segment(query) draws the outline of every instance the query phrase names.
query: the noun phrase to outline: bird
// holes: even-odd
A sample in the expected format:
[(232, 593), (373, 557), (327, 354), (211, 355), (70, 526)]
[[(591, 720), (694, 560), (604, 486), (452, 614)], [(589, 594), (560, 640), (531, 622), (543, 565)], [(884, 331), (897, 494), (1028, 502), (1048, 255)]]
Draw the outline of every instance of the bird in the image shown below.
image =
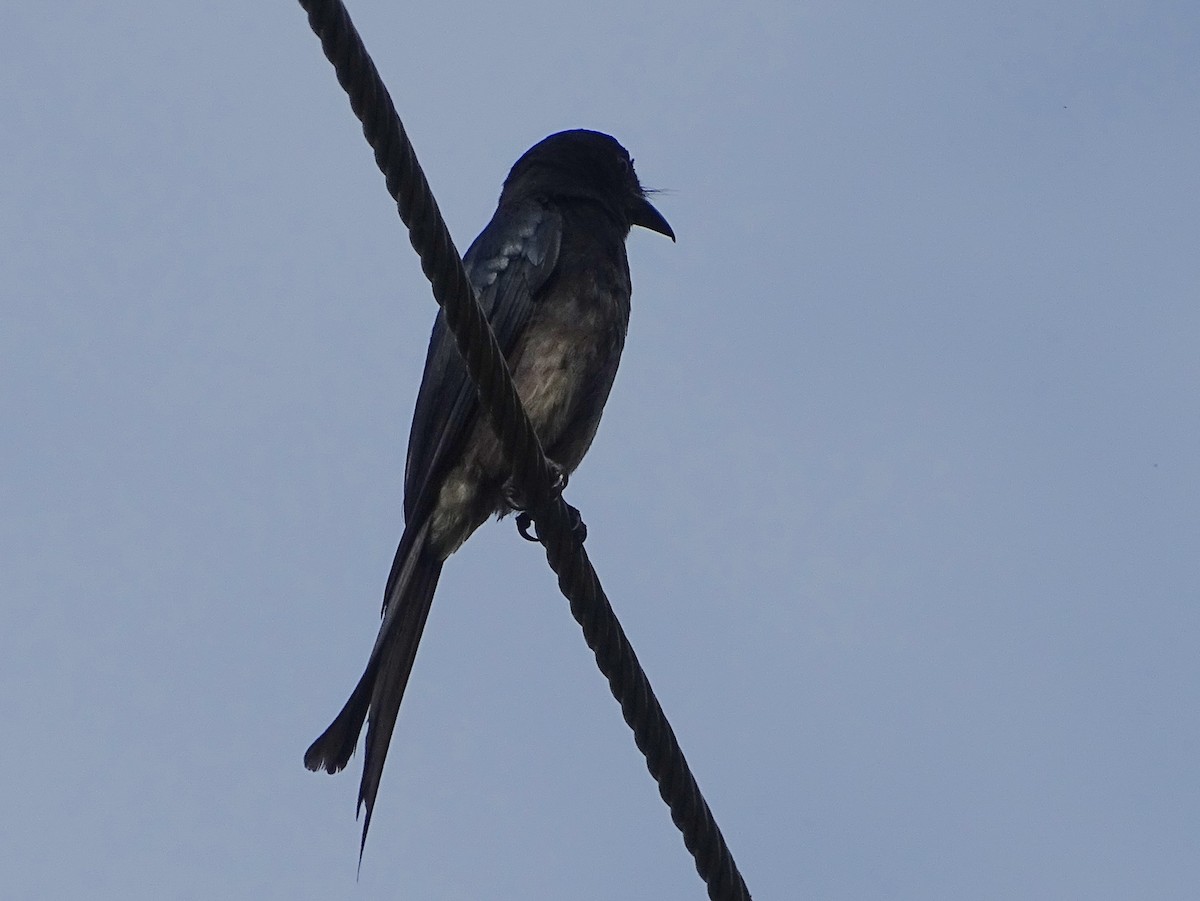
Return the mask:
[[(549, 460), (564, 479), (576, 469), (593, 441), (618, 368), (630, 317), (631, 277), (624, 243), (635, 225), (676, 240), (672, 228), (647, 197), (628, 152), (612, 135), (576, 128), (553, 134), (534, 145), (517, 160), (504, 181), (495, 213), (463, 257), (466, 273), (507, 361), (519, 396)], [(404, 478), (404, 528), (385, 588), (381, 627), (361, 677), (337, 717), (305, 752), (306, 768), (335, 774), (349, 763), (366, 722), (365, 751), (356, 810), (365, 811), (359, 857), (361, 861), (391, 737), (444, 562), (490, 515), (502, 516), (519, 508), (505, 461), (441, 312), (433, 328), (409, 437)]]

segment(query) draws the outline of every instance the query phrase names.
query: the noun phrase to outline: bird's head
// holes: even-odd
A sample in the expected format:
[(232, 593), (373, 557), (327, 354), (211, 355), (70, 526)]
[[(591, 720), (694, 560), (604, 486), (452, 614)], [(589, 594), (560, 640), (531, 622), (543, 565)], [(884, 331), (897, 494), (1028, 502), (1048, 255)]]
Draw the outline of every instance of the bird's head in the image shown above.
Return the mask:
[(675, 239), (673, 231), (661, 213), (649, 202), (634, 170), (633, 161), (625, 148), (609, 135), (589, 130), (578, 129), (553, 134), (533, 146), (516, 162), (504, 184), (502, 197), (525, 197), (541, 195), (551, 199), (579, 199), (599, 202), (614, 213), (629, 226), (640, 226)]

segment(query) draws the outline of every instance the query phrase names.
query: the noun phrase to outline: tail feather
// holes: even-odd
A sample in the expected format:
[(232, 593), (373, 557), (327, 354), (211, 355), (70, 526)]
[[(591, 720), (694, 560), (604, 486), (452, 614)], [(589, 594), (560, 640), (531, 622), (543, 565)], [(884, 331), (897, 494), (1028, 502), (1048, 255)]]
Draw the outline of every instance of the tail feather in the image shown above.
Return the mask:
[(366, 807), (360, 854), (365, 842), (389, 742), (429, 611), (443, 563), (425, 548), (428, 527), (424, 524), (416, 530), (405, 529), (385, 593), (383, 622), (366, 667), (345, 705), (331, 724), (307, 750), (304, 760), (308, 770), (336, 773), (344, 768), (353, 754), (364, 723), (369, 719), (365, 748), (364, 767), (359, 796), (359, 808)]
[(430, 608), (442, 567), (442, 561), (423, 554), (415, 566), (398, 607), (399, 618), (392, 642), (381, 655), (370, 700), (370, 713), (365, 744), (364, 762), (358, 801), (359, 809), (366, 808), (360, 845), (360, 860), (370, 823), (390, 740)]
[(332, 775), (345, 768), (353, 754), (364, 722), (366, 718), (378, 666), (369, 663), (347, 702), (332, 723), (313, 743), (304, 754), (305, 767), (315, 772), (324, 771)]

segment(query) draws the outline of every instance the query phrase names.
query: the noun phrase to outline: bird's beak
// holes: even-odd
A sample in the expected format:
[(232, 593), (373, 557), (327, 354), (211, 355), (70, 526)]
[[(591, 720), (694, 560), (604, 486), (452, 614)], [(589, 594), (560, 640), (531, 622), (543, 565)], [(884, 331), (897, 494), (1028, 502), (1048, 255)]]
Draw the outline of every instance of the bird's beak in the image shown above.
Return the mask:
[(659, 211), (645, 198), (638, 198), (634, 205), (630, 219), (631, 223), (669, 237), (672, 241), (676, 240), (673, 230)]

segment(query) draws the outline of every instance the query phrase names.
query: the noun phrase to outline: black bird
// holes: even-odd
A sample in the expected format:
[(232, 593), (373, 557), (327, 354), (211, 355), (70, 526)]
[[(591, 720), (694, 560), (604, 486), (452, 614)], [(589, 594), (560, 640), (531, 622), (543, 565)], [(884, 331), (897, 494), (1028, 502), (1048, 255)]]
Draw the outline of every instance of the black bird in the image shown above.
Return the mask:
[[(549, 459), (568, 475), (578, 466), (593, 439), (618, 366), (630, 315), (631, 282), (624, 241), (635, 224), (675, 239), (666, 220), (647, 199), (627, 151), (613, 137), (593, 131), (573, 130), (551, 135), (527, 151), (513, 167), (504, 183), (495, 215), (463, 257), (466, 271), (505, 355), (520, 396)], [(341, 712), (304, 755), (307, 768), (335, 773), (346, 766), (369, 716), (358, 805), (366, 807), (360, 854), (365, 842), (389, 742), (444, 561), (492, 514), (504, 515), (514, 509), (506, 470), (495, 435), (478, 407), (476, 394), (441, 313), (434, 326), (410, 432), (404, 486), (405, 526), (385, 590), (382, 624), (364, 672)]]

